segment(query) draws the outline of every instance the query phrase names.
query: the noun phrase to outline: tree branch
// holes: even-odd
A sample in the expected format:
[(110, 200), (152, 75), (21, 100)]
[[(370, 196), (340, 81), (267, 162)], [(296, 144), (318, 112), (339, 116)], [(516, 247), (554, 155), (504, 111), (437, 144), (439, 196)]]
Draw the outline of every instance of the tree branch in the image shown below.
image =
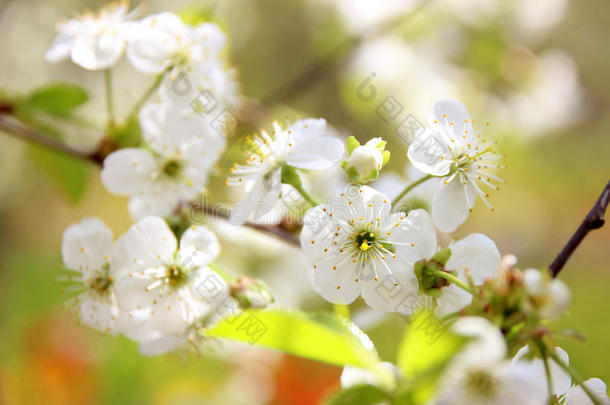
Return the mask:
[(101, 156), (99, 149), (92, 153), (88, 153), (76, 150), (62, 142), (40, 133), (26, 126), (15, 118), (5, 114), (0, 114), (0, 130), (8, 135), (34, 143), (42, 145), (52, 150), (89, 161), (97, 164), (101, 164), (105, 156)]
[(549, 267), (554, 277), (558, 275), (572, 254), (589, 232), (596, 229), (600, 228), (604, 225), (605, 221), (604, 215), (610, 201), (610, 182), (609, 180), (595, 204), (586, 216), (576, 231)]
[[(98, 148), (94, 153), (87, 153), (76, 150), (63, 143), (36, 131), (24, 125), (19, 121), (13, 117), (0, 113), (0, 131), (16, 138), (21, 139), (44, 146), (55, 151), (91, 162), (101, 166), (107, 153), (103, 152), (103, 147)], [(263, 225), (250, 223), (246, 223), (245, 226), (267, 233), (284, 240), (288, 243), (294, 245), (300, 245), (299, 239), (295, 234), (280, 226)], [(201, 207), (202, 212), (207, 215), (228, 221), (230, 212), (228, 210), (210, 206), (206, 204)]]

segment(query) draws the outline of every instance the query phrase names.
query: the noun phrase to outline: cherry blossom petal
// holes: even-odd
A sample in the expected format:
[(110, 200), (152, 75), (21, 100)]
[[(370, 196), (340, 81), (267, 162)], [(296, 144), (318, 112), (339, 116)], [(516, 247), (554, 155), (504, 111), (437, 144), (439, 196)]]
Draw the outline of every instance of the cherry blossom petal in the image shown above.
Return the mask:
[(70, 35), (59, 33), (55, 38), (49, 49), (45, 54), (45, 59), (49, 62), (56, 62), (61, 61), (67, 59), (70, 55), (72, 47), (74, 43), (74, 37)]
[(252, 188), (240, 202), (235, 206), (231, 212), (230, 222), (233, 224), (242, 224), (250, 220), (256, 220), (262, 217), (271, 211), (277, 205), (280, 200), (281, 186), (281, 169), (278, 169), (273, 172), (265, 176), (265, 178), (255, 181)]
[(98, 273), (108, 261), (112, 250), (112, 233), (108, 227), (97, 218), (85, 218), (78, 223), (70, 226), (64, 231), (61, 249), (64, 263), (69, 269), (82, 271), (86, 278)]
[(154, 158), (149, 152), (142, 149), (132, 148), (125, 148), (110, 154), (104, 161), (104, 166), (101, 173), (101, 179), (104, 186), (112, 193), (123, 195), (129, 195), (136, 194), (144, 189), (148, 188), (148, 184), (150, 180), (151, 173), (159, 169)]
[(329, 136), (324, 136), (326, 128), (326, 121), (323, 119), (306, 119), (298, 121), (286, 130), (289, 134), (289, 150), (285, 160), (289, 165), (303, 169), (317, 170), (321, 170), (329, 168), (337, 164), (344, 158), (345, 152), (344, 144), (340, 139)]
[[(600, 378), (592, 378), (585, 381), (584, 383), (587, 387), (599, 401), (603, 405), (610, 405), (610, 400), (608, 397), (606, 384)], [(575, 386), (567, 392), (565, 399), (564, 405), (593, 405), (593, 403), (589, 397), (580, 386)]]
[(438, 133), (429, 129), (423, 129), (418, 132), (408, 149), (407, 155), (413, 166), (422, 172), (437, 176), (444, 176), (449, 174), (451, 166), (451, 153), (445, 142)]
[(468, 182), (465, 186), (457, 175), (446, 185), (442, 180), (439, 184), (439, 188), (432, 204), (432, 217), (437, 228), (442, 231), (448, 233), (455, 231), (459, 225), (465, 222), (469, 215), (477, 195), (476, 189)]
[(495, 277), (498, 273), (501, 257), (495, 243), (485, 235), (477, 233), (473, 233), (450, 246), (452, 254), (446, 264), (445, 268), (451, 270), (457, 270), (461, 278), (464, 279), (466, 269), (470, 270), (471, 275), (475, 284), (482, 284), (486, 279)]
[(454, 284), (442, 289), (442, 294), (437, 301), (437, 306), (434, 312), (436, 317), (441, 318), (461, 310), (472, 302), (472, 295), (466, 291)]
[(220, 253), (220, 245), (215, 234), (204, 226), (193, 226), (185, 231), (180, 240), (180, 253), (182, 265), (188, 268), (205, 266), (212, 262)]

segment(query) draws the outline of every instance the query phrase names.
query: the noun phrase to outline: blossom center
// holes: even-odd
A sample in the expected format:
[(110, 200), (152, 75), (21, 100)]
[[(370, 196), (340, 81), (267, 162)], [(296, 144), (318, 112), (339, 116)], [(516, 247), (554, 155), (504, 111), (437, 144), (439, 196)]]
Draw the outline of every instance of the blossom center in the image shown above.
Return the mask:
[(431, 259), (423, 259), (415, 263), (414, 267), (414, 271), (419, 282), (419, 290), (423, 293), (430, 296), (438, 298), (440, 296), (442, 288), (450, 286), (450, 282), (445, 278), (444, 278), (442, 273), (456, 275), (456, 271), (450, 271), (445, 269), (445, 266), (451, 254), (451, 249), (443, 249), (435, 254)]
[(482, 370), (472, 372), (467, 375), (465, 383), (465, 387), (469, 393), (470, 393), (474, 396), (480, 397), (491, 398), (494, 396), (496, 386), (496, 382), (492, 375), (489, 372)]
[(168, 284), (173, 287), (178, 287), (185, 283), (187, 278), (186, 274), (181, 267), (175, 265), (171, 265), (173, 266), (168, 267), (166, 272), (166, 276)]
[(376, 240), (375, 234), (372, 232), (366, 231), (355, 234), (355, 243), (358, 249), (363, 252), (367, 251), (375, 246)]
[(179, 161), (175, 159), (172, 159), (167, 161), (163, 164), (162, 171), (163, 173), (169, 177), (175, 177), (179, 175), (182, 169), (182, 165)]
[(89, 287), (93, 290), (101, 294), (102, 294), (106, 293), (108, 289), (109, 289), (113, 282), (112, 278), (107, 276), (99, 276), (95, 278), (94, 278), (92, 282), (90, 282)]

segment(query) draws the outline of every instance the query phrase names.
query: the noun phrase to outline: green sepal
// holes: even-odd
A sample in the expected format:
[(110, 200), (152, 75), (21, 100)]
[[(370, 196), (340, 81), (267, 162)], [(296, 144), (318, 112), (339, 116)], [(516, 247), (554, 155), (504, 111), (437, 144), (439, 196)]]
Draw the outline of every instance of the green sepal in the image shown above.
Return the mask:
[(390, 151), (385, 151), (382, 153), (383, 157), (383, 161), (382, 165), (385, 166), (388, 162), (390, 158)]
[(360, 142), (353, 136), (351, 136), (346, 139), (346, 145), (348, 153), (348, 156), (351, 156), (352, 151), (355, 149), (359, 146), (360, 146)]
[(445, 266), (452, 253), (450, 248), (446, 248), (439, 251), (433, 256), (432, 256), (431, 260), (440, 264), (443, 266)]

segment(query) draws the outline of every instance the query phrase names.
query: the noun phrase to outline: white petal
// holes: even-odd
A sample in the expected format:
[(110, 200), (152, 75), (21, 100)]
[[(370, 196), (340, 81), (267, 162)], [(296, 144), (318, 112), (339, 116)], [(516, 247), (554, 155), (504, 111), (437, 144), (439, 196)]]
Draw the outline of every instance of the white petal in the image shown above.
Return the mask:
[(109, 154), (104, 161), (104, 166), (101, 173), (101, 179), (104, 186), (112, 193), (123, 195), (132, 195), (137, 194), (147, 187), (150, 182), (151, 173), (158, 169), (157, 164), (154, 158), (149, 152), (142, 149), (132, 148), (126, 148)]
[(454, 99), (443, 99), (434, 103), (429, 112), (429, 123), (433, 129), (437, 124), (433, 121), (437, 121), (441, 124), (454, 122), (452, 126), (454, 134), (460, 135), (464, 128), (465, 120), (470, 120), (470, 116), (465, 105), (459, 101)]
[(128, 231), (118, 239), (115, 245), (115, 256), (123, 259), (122, 262), (123, 271), (128, 272), (132, 270), (155, 267), (171, 262), (177, 247), (176, 239), (165, 221), (159, 217), (150, 216), (142, 219), (130, 227)]
[[(177, 182), (162, 182), (161, 185), (157, 183), (151, 185), (149, 189), (131, 197), (128, 204), (128, 210), (132, 218), (137, 219), (141, 219), (147, 216), (155, 216), (166, 217), (170, 215), (176, 208), (181, 199), (185, 200), (187, 195), (181, 191), (187, 186)], [(192, 193), (194, 196), (196, 193)]]
[(458, 311), (469, 305), (472, 301), (472, 295), (454, 284), (442, 289), (442, 295), (438, 298), (437, 303), (438, 304), (434, 312), (436, 317), (441, 318)]
[(498, 273), (501, 258), (498, 250), (494, 242), (483, 234), (473, 233), (450, 246), (452, 254), (445, 267), (449, 270), (457, 270), (461, 279), (465, 279), (464, 275), (466, 270), (470, 270), (473, 279), (476, 285), (481, 284), (487, 279), (495, 277)]
[(45, 59), (49, 62), (56, 62), (67, 59), (69, 56), (74, 42), (74, 38), (72, 36), (60, 33), (55, 37), (55, 38), (49, 50), (45, 54)]
[(220, 245), (215, 234), (204, 226), (193, 226), (185, 231), (180, 240), (180, 253), (182, 265), (188, 268), (193, 267), (200, 267), (205, 266), (212, 262), (220, 253)]
[[(589, 390), (597, 397), (602, 405), (610, 405), (610, 399), (608, 398), (606, 385), (600, 378), (592, 378), (583, 382)], [(581, 386), (576, 386), (571, 389), (567, 393), (564, 405), (593, 405), (593, 403)]]
[(504, 337), (501, 331), (485, 318), (472, 316), (466, 316), (458, 319), (452, 327), (452, 330), (456, 333), (468, 337), (473, 338), (456, 357), (454, 361), (458, 363), (471, 364), (476, 364), (480, 362), (489, 362), (494, 363), (503, 359), (507, 353), (507, 349)]
[(437, 133), (429, 129), (425, 129), (418, 132), (408, 149), (407, 155), (413, 166), (424, 173), (439, 176), (443, 176), (449, 174), (451, 165), (450, 159), (451, 155), (449, 150), (444, 141)]
[(172, 63), (172, 57), (180, 50), (181, 46), (178, 38), (187, 39), (187, 32), (185, 26), (177, 15), (165, 12), (146, 17), (136, 27), (132, 27), (131, 39), (127, 47), (127, 55), (134, 68), (145, 73), (160, 73)]
[(94, 270), (100, 271), (103, 265), (109, 261), (109, 256), (112, 250), (112, 233), (109, 228), (97, 218), (85, 218), (78, 223), (72, 225), (65, 230), (63, 236), (61, 250), (64, 263), (69, 269), (82, 271), (86, 278), (93, 275)]
[[(381, 262), (381, 260), (376, 260), (374, 276), (377, 277), (377, 281), (371, 277), (367, 280), (363, 275), (362, 288), (362, 295), (367, 305), (379, 310), (407, 314), (416, 311), (415, 300), (418, 294), (419, 284), (413, 272), (402, 261), (389, 258), (385, 260), (388, 270)], [(373, 266), (369, 263), (370, 270)]]
[(326, 125), (326, 121), (322, 119), (307, 119), (298, 121), (287, 129), (290, 134), (289, 150), (285, 161), (290, 165), (303, 169), (320, 170), (329, 168), (337, 164), (344, 158), (345, 152), (344, 144), (340, 139), (329, 136), (324, 136)]
[(439, 184), (439, 188), (432, 203), (432, 217), (437, 228), (442, 231), (448, 233), (453, 232), (460, 225), (465, 222), (469, 215), (477, 195), (476, 191), (472, 185), (468, 182), (465, 186), (461, 181), (458, 175), (447, 184), (442, 181)]
[(125, 41), (116, 33), (109, 32), (98, 36), (85, 35), (77, 37), (71, 50), (71, 57), (73, 62), (86, 69), (95, 70), (105, 69), (115, 65), (123, 52), (125, 45)]
[(253, 187), (239, 203), (232, 209), (230, 220), (231, 224), (242, 224), (251, 220), (256, 220), (268, 214), (280, 202), (281, 182), (281, 170), (278, 169), (273, 172), (265, 175), (256, 180)]
[(86, 325), (95, 329), (113, 334), (117, 332), (115, 325), (115, 320), (118, 315), (118, 307), (111, 305), (111, 302), (107, 299), (98, 297), (94, 292), (87, 292), (80, 296), (79, 314), (82, 322)]
[[(391, 228), (391, 236), (390, 241), (401, 242), (394, 246), (398, 255), (410, 264), (411, 270), (414, 263), (420, 260), (432, 258), (437, 249), (437, 243), (436, 232), (433, 225), (432, 220), (428, 212), (422, 209), (417, 209), (409, 212), (405, 220), (397, 222), (396, 218), (405, 215), (401, 213), (393, 215), (394, 222), (399, 223), (398, 227)], [(409, 245), (413, 242), (414, 246)]]
[[(565, 394), (571, 388), (571, 376), (558, 365), (551, 360), (549, 362), (553, 385), (555, 395), (560, 396)], [(516, 354), (512, 361), (512, 365), (519, 363), (529, 364), (542, 383), (546, 383), (546, 373), (543, 360), (539, 358), (529, 359), (525, 357), (529, 352), (529, 346), (524, 346)], [(555, 350), (556, 354), (567, 364), (569, 364), (569, 355), (562, 349), (556, 346)]]
[[(312, 270), (313, 277), (313, 284), (315, 291), (328, 301), (336, 304), (347, 305), (354, 301), (360, 293), (361, 286), (355, 280), (358, 276), (358, 270), (361, 263), (354, 263), (348, 259), (345, 263), (341, 263), (340, 256), (337, 255), (334, 261), (330, 260), (323, 266), (318, 266)], [(336, 270), (331, 269), (333, 265), (337, 266)]]

